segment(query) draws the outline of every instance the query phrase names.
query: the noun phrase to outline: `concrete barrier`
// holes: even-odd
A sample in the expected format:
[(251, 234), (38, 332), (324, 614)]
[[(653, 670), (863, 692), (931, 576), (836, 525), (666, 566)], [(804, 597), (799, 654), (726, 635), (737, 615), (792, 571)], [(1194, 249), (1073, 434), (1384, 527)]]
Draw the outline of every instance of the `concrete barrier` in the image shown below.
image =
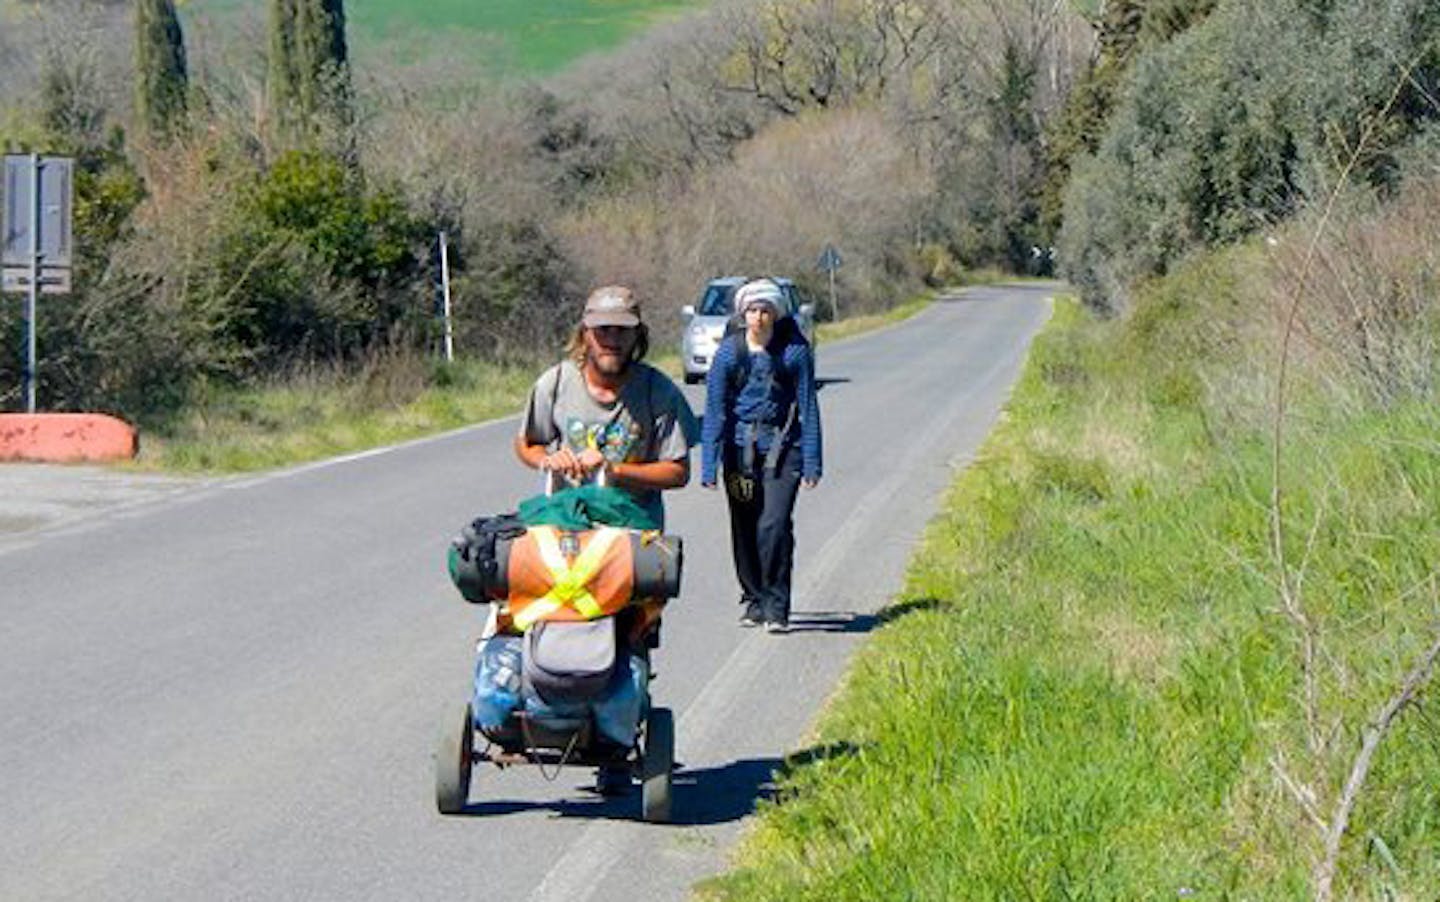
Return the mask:
[(36, 414), (0, 414), (0, 461), (70, 462), (89, 461), (112, 461), (133, 458), (139, 448), (135, 428), (110, 415), (87, 413), (41, 413)]

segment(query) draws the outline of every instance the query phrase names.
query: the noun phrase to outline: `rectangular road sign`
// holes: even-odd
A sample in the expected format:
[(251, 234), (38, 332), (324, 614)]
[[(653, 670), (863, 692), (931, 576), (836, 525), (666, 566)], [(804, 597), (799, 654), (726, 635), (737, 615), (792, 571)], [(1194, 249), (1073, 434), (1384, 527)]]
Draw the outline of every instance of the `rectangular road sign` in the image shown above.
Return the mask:
[[(47, 267), (40, 270), (40, 294), (70, 294), (72, 289), (71, 270), (67, 268)], [(30, 277), (29, 267), (16, 267), (6, 266), (0, 273), (0, 292), (9, 293), (23, 293), (28, 290)]]
[(36, 211), (33, 206), (34, 170), (32, 159), (39, 159), (39, 251), (42, 265), (48, 267), (69, 267), (72, 254), (73, 159), (61, 157), (32, 157), (28, 155), (11, 154), (4, 158), (3, 231), (0, 258), (5, 266), (29, 266), (31, 262), (31, 239)]

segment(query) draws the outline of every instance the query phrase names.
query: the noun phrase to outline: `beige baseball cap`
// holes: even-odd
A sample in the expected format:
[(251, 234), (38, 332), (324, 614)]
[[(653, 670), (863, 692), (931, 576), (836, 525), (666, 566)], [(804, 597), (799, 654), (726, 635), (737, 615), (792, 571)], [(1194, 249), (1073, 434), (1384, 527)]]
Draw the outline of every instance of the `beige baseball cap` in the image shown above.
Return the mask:
[(595, 289), (589, 296), (584, 307), (583, 325), (590, 328), (605, 326), (636, 327), (641, 323), (639, 303), (630, 289), (622, 286), (606, 286)]

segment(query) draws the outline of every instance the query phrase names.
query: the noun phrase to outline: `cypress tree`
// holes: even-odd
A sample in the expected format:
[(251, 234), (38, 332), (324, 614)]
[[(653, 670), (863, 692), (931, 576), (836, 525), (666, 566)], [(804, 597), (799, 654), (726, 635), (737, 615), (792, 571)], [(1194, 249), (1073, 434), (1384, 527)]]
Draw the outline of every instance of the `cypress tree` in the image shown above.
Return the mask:
[(152, 135), (168, 135), (183, 124), (188, 86), (187, 64), (182, 32), (173, 0), (138, 0), (136, 7), (136, 24), (137, 112), (139, 120)]
[(269, 20), (270, 26), (267, 83), (267, 96), (272, 115), (282, 127), (287, 126), (295, 105), (296, 75), (294, 44), (294, 25), (296, 0), (269, 0)]
[(327, 126), (344, 128), (351, 123), (350, 83), (343, 0), (271, 0), (271, 22), (269, 76), (269, 94), (272, 106), (284, 126), (312, 133)]

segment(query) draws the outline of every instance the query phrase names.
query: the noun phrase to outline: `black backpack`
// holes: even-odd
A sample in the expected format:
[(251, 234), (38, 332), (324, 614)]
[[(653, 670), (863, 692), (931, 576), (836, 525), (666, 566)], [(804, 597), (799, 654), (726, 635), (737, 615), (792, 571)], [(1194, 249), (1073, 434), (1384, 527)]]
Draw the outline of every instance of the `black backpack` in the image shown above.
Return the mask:
[(451, 580), (466, 601), (479, 604), (504, 598), (503, 588), (506, 583), (505, 562), (497, 548), (497, 541), (515, 539), (526, 534), (526, 525), (514, 512), (490, 517), (480, 517), (462, 529), (461, 533), (452, 541), (447, 554), (447, 564)]

